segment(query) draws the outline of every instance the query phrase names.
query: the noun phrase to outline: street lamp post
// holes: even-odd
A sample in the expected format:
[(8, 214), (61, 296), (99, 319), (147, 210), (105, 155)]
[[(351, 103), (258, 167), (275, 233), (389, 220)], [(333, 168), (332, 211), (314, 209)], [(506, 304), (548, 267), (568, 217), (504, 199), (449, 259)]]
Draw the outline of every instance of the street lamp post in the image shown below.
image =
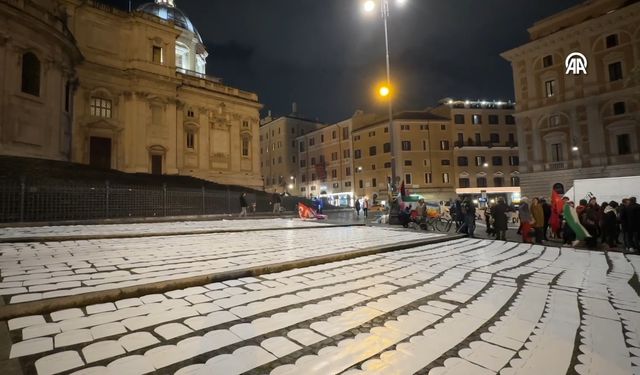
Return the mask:
[[(389, 188), (391, 193), (390, 202), (390, 211), (389, 224), (398, 224), (399, 205), (395, 197), (397, 190), (397, 185), (398, 179), (397, 175), (396, 154), (396, 133), (393, 124), (393, 106), (391, 94), (391, 73), (390, 64), (389, 41), (388, 20), (390, 13), (389, 0), (381, 0), (381, 13), (384, 24), (385, 45), (386, 57), (386, 76), (387, 81), (386, 96), (381, 89), (380, 94), (388, 99), (389, 130), (390, 138), (391, 172), (391, 181)], [(365, 1), (365, 10), (371, 13), (375, 8), (375, 3), (373, 0)], [(398, 0), (399, 5), (405, 2), (403, 0)]]

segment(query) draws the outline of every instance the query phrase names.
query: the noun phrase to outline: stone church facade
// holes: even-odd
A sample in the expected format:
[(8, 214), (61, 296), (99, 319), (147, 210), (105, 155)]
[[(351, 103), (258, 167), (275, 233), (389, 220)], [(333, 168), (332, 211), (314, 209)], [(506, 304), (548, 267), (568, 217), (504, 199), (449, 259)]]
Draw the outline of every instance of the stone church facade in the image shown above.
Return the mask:
[[(259, 104), (257, 95), (224, 85), (220, 80), (205, 74), (207, 52), (199, 34), (190, 21), (172, 0), (159, 0), (141, 6), (131, 14), (89, 0), (23, 0), (0, 4), (0, 16), (15, 23), (0, 31), (0, 70), (7, 79), (2, 84), (2, 102), (0, 154), (24, 156), (70, 161), (129, 172), (193, 176), (221, 183), (262, 188), (259, 152)], [(24, 93), (31, 81), (25, 81), (29, 60), (23, 60), (30, 50), (42, 66), (30, 73), (39, 77), (40, 95)], [(41, 105), (40, 115), (17, 118), (15, 113), (24, 113), (26, 99)], [(37, 18), (41, 29), (14, 16)], [(42, 14), (29, 16), (30, 9), (36, 9)]]

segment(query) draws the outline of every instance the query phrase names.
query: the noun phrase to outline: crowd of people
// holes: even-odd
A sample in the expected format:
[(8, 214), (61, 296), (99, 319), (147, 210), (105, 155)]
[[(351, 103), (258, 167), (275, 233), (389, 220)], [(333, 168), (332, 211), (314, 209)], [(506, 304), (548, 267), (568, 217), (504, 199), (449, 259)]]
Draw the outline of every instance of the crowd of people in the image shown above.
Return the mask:
[[(584, 239), (584, 245), (590, 249), (596, 249), (600, 244), (612, 250), (622, 245), (626, 251), (640, 251), (640, 205), (635, 197), (623, 199), (621, 203), (614, 201), (598, 203), (596, 197), (580, 200), (578, 207), (568, 198), (564, 196), (562, 206), (567, 205), (575, 209), (579, 223), (586, 229), (587, 234)], [(555, 228), (551, 227), (552, 205), (543, 198), (531, 198), (523, 197), (517, 209), (507, 205), (503, 199), (498, 199), (497, 203), (488, 207), (485, 211), (485, 219), (488, 234), (504, 240), (508, 225), (509, 212), (516, 212), (520, 225), (517, 233), (522, 236), (522, 242), (542, 244), (550, 238), (562, 240), (563, 244), (576, 246), (582, 243), (561, 211), (559, 218), (559, 225)], [(473, 232), (465, 228), (466, 220), (471, 220), (471, 216), (464, 213), (465, 202), (457, 201), (452, 211), (457, 219), (459, 231), (473, 236)], [(473, 205), (470, 201), (466, 200), (466, 206)]]

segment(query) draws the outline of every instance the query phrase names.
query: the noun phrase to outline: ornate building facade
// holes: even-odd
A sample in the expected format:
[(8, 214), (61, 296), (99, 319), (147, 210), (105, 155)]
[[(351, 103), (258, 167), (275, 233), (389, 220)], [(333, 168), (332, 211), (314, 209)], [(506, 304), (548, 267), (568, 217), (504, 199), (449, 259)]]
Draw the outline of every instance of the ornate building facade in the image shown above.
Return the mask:
[[(217, 182), (258, 188), (262, 187), (258, 136), (260, 105), (256, 94), (225, 86), (219, 79), (205, 75), (207, 53), (200, 35), (185, 14), (176, 7), (173, 0), (160, 0), (140, 6), (135, 12), (129, 13), (89, 0), (51, 0), (37, 3), (50, 3), (60, 13), (55, 17), (69, 34), (70, 46), (81, 53), (82, 61), (75, 62), (69, 57), (68, 80), (73, 83), (69, 91), (73, 99), (68, 115), (71, 119), (70, 152), (54, 151), (62, 155), (59, 159), (130, 172), (192, 176)], [(0, 152), (14, 155), (53, 158), (49, 153), (27, 153), (22, 145), (7, 147), (17, 142), (4, 137)], [(6, 65), (7, 76), (15, 76), (25, 64)], [(37, 33), (31, 26), (19, 31), (27, 40)], [(18, 6), (11, 4), (2, 7), (15, 12), (24, 13)], [(49, 129), (51, 121), (46, 119), (39, 126)], [(14, 82), (10, 90), (19, 90), (19, 85)], [(63, 93), (64, 83), (60, 79), (59, 91)], [(52, 96), (44, 101), (61, 100)], [(23, 0), (23, 5), (33, 0)]]
[[(531, 41), (501, 55), (512, 64), (517, 106), (516, 113), (523, 194), (537, 196), (550, 194), (553, 183), (560, 182), (569, 190), (575, 179), (640, 175), (640, 63), (640, 1), (601, 0), (586, 2), (538, 22), (528, 29)], [(567, 74), (564, 60), (574, 52), (582, 53), (587, 59), (587, 74)]]

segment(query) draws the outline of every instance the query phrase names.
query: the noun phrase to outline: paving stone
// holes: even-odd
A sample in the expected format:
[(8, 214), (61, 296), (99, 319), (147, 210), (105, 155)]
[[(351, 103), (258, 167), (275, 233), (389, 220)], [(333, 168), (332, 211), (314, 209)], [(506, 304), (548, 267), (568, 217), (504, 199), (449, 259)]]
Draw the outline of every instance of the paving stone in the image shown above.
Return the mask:
[(90, 314), (95, 314), (105, 312), (114, 311), (118, 308), (112, 303), (102, 303), (104, 304), (99, 304), (87, 306), (86, 308), (87, 314), (92, 315)]
[(126, 333), (127, 331), (123, 324), (118, 322), (109, 323), (93, 327), (89, 330), (94, 339), (99, 339), (112, 336), (119, 335)]
[(287, 336), (292, 339), (305, 346), (309, 346), (314, 344), (326, 338), (317, 333), (307, 329), (295, 329), (289, 332), (288, 332)]
[(46, 356), (35, 361), (35, 365), (38, 375), (51, 375), (56, 374), (77, 368), (83, 366), (84, 364), (79, 354), (75, 351), (65, 351)]
[(87, 346), (82, 349), (82, 352), (87, 363), (91, 363), (125, 354), (124, 348), (116, 341), (100, 341)]
[(161, 342), (151, 334), (147, 332), (135, 332), (122, 337), (117, 340), (124, 347), (127, 352), (131, 352), (136, 350), (154, 345)]
[(75, 308), (72, 309), (62, 310), (55, 312), (51, 313), (51, 320), (55, 322), (84, 316), (84, 312), (81, 309)]
[(132, 375), (137, 374), (141, 375), (155, 372), (152, 362), (145, 357), (141, 355), (133, 355), (117, 359), (107, 365), (107, 370), (108, 368), (110, 374), (122, 375), (126, 374), (130, 374)]
[(79, 329), (77, 330), (68, 331), (60, 333), (55, 336), (55, 347), (58, 348), (92, 341), (93, 337), (89, 329)]
[(181, 351), (174, 345), (164, 345), (149, 350), (145, 352), (144, 356), (150, 361), (155, 369), (161, 369), (168, 366), (181, 362), (188, 359), (187, 355)]
[(40, 337), (42, 338), (37, 338), (19, 342), (12, 345), (9, 358), (12, 359), (35, 354), (49, 351), (53, 349), (53, 339), (49, 337)]
[(298, 345), (283, 337), (274, 337), (262, 341), (261, 346), (265, 349), (270, 352), (277, 357), (283, 357), (296, 351), (303, 348)]
[(161, 336), (166, 340), (170, 340), (177, 337), (186, 335), (192, 332), (192, 330), (182, 324), (178, 323), (170, 323), (158, 327), (154, 329), (154, 332)]
[(130, 299), (125, 299), (117, 301), (115, 303), (117, 309), (122, 309), (130, 307), (134, 307), (138, 306), (143, 305), (143, 302), (138, 298), (128, 298)]
[(107, 368), (108, 367), (100, 366), (94, 366), (96, 367), (91, 367), (80, 370), (72, 373), (71, 375), (109, 375), (111, 374)]
[(45, 323), (47, 324), (31, 326), (27, 327), (22, 330), (22, 339), (25, 340), (44, 336), (48, 336), (56, 333), (60, 333), (61, 331), (59, 324), (55, 323)]
[(35, 315), (33, 316), (29, 316), (11, 319), (8, 322), (9, 330), (15, 330), (35, 325), (41, 325), (46, 323), (44, 317), (40, 315)]
[(167, 298), (163, 295), (159, 294), (149, 294), (151, 295), (147, 295), (140, 297), (140, 300), (145, 304), (150, 304), (164, 301)]

